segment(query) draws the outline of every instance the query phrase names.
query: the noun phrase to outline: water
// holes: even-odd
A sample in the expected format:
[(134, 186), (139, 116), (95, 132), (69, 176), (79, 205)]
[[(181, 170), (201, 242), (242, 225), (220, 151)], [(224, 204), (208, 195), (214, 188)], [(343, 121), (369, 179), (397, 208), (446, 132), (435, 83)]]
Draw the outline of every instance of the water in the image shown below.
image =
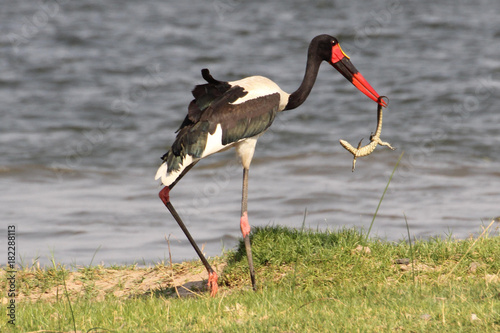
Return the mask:
[[(250, 173), (249, 214), (251, 225), (282, 224), (300, 228), (307, 208), (306, 227), (332, 230), (342, 226), (368, 228), (387, 181), (401, 152), (406, 152), (381, 206), (372, 234), (393, 241), (406, 237), (405, 214), (413, 237), (469, 237), (500, 214), (500, 181), (499, 88), (500, 62), (498, 55), (500, 5), (497, 0), (463, 1), (423, 1), (408, 3), (396, 1), (335, 1), (245, 2), (233, 0), (195, 1), (51, 1), (44, 2), (12, 1), (2, 7), (0, 18), (0, 93), (1, 107), (0, 140), (1, 232), (4, 236), (8, 225), (16, 224), (18, 260), (28, 265), (37, 259), (46, 264), (53, 255), (57, 261), (68, 264), (155, 262), (169, 257), (166, 236), (170, 239), (173, 260), (193, 259), (197, 256), (157, 196), (160, 187), (153, 177), (163, 154), (176, 136), (174, 132), (184, 117), (194, 84), (202, 83), (200, 68), (208, 67), (216, 79), (234, 80), (257, 73), (271, 78), (286, 91), (293, 92), (302, 79), (308, 42), (317, 34), (328, 33), (337, 37), (357, 68), (380, 94), (390, 96), (390, 105), (384, 116), (382, 138), (399, 149), (394, 152), (380, 146), (372, 156), (358, 159), (356, 171), (351, 173), (351, 156), (337, 143), (341, 137), (355, 145), (362, 136), (367, 140), (376, 123), (376, 106), (325, 63), (310, 97), (301, 108), (279, 116), (271, 129), (260, 139)], [(174, 188), (172, 200), (208, 256), (221, 254), (221, 248), (233, 248), (240, 236), (239, 225), (241, 170), (233, 152), (221, 153), (201, 162)]]

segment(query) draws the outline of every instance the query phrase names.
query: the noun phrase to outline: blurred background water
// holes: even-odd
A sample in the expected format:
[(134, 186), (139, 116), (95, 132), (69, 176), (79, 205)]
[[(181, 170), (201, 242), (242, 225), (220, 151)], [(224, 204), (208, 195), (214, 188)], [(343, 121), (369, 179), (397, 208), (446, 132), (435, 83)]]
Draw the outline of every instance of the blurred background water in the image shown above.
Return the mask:
[[(355, 144), (364, 137), (366, 143), (376, 124), (376, 106), (329, 66), (324, 64), (309, 99), (299, 109), (279, 115), (271, 129), (259, 141), (250, 173), (249, 212), (251, 226), (281, 224), (300, 228), (307, 208), (306, 227), (324, 229), (354, 226), (367, 229), (399, 155), (405, 153), (377, 215), (371, 235), (394, 241), (406, 238), (405, 214), (413, 237), (426, 238), (431, 236), (464, 238), (477, 233), (500, 213), (499, 54), (500, 30), (500, 4), (497, 0), (404, 2), (396, 0), (358, 1), (290, 1), (284, 2), (223, 0), (197, 1), (66, 0), (28, 1), (4, 1), (0, 15), (0, 166), (1, 244), (5, 242), (7, 225), (16, 225), (18, 260), (27, 265), (36, 260), (46, 264), (53, 255), (57, 262), (81, 265), (96, 264), (149, 263), (168, 258), (166, 236), (170, 238), (173, 260), (196, 259), (195, 253), (157, 196), (160, 186), (153, 178), (161, 157), (175, 138), (175, 132), (187, 111), (193, 86), (203, 82), (199, 69), (207, 67), (216, 79), (233, 80), (252, 75), (265, 75), (279, 84), (284, 91), (293, 92), (302, 80), (308, 43), (315, 35), (326, 33), (336, 36), (353, 63), (379, 93), (390, 97), (390, 107), (385, 111), (382, 139), (391, 142), (398, 150), (379, 147), (371, 156), (358, 159), (356, 171), (351, 173), (352, 156), (337, 143), (341, 137)], [(203, 160), (176, 186), (171, 199), (209, 257), (234, 247), (240, 235), (239, 224), (241, 169), (232, 150)]]

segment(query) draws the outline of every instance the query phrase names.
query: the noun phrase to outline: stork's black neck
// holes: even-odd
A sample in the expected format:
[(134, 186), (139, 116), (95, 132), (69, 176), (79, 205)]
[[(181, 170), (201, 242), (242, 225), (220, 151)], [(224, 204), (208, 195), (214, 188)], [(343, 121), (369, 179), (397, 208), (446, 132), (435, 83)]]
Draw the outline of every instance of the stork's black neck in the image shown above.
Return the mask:
[(316, 51), (315, 45), (310, 45), (308, 53), (306, 68), (305, 74), (302, 82), (299, 88), (289, 96), (288, 102), (284, 110), (289, 110), (294, 109), (301, 105), (306, 100), (308, 96), (311, 91), (317, 77), (320, 65), (322, 60)]

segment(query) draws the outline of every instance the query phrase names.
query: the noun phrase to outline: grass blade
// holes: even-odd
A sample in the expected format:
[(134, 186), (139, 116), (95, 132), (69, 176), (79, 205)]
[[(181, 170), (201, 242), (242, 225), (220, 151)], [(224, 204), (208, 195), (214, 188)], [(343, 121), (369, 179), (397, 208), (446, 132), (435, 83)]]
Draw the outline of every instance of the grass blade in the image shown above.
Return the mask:
[(412, 245), (411, 238), (410, 234), (408, 221), (405, 213), (403, 212), (404, 217), (407, 229), (409, 243), (410, 249), (410, 254), (412, 266), (412, 276), (414, 284), (416, 282), (415, 277), (415, 261), (413, 249)]
[(386, 193), (390, 184), (394, 174), (404, 154), (404, 150), (399, 157), (390, 176), (387, 184), (380, 199), (377, 207), (371, 222), (370, 226), (366, 235), (366, 237), (365, 241), (367, 241), (369, 236), (375, 220), (379, 209)]

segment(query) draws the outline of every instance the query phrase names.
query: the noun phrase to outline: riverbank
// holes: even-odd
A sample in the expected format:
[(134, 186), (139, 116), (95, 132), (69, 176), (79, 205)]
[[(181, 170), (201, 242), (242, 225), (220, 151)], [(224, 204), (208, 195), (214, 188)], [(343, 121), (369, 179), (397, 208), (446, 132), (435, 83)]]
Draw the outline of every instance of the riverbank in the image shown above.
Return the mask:
[[(199, 261), (172, 264), (163, 262), (151, 267), (128, 266), (118, 267), (97, 266), (73, 268), (57, 264), (49, 268), (25, 267), (16, 271), (16, 320), (14, 326), (2, 319), (0, 326), (1, 332), (164, 332), (168, 331), (215, 332), (237, 331), (246, 332), (264, 331), (268, 332), (391, 331), (487, 332), (500, 330), (500, 237), (497, 230), (467, 240), (439, 239), (403, 241), (396, 243), (370, 239), (356, 230), (348, 229), (331, 232), (300, 231), (279, 227), (255, 229), (252, 238), (258, 288), (256, 292), (251, 291), (244, 246), (210, 260), (220, 275), (218, 295), (212, 299), (206, 289), (206, 272)], [(7, 306), (7, 268), (1, 271), (2, 304)]]

